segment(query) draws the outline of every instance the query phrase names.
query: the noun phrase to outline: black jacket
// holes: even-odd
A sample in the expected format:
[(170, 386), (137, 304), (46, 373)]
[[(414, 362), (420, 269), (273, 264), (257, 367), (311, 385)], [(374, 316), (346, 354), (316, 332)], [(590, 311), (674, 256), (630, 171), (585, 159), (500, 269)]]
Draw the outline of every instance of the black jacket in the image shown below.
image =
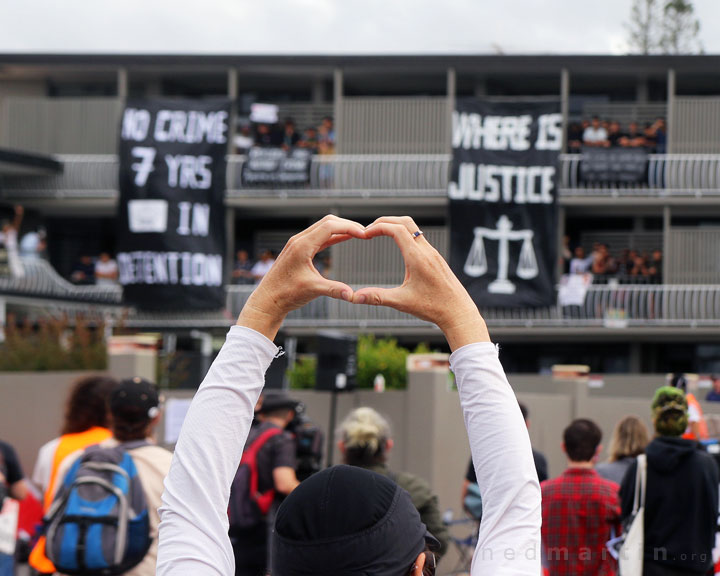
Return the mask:
[[(718, 469), (712, 457), (700, 449), (696, 442), (679, 438), (658, 437), (651, 441), (646, 450), (648, 467), (645, 509), (645, 560), (703, 574), (711, 567), (718, 515)], [(637, 460), (631, 464), (624, 478), (621, 488), (622, 518), (630, 516), (632, 511), (637, 465)]]

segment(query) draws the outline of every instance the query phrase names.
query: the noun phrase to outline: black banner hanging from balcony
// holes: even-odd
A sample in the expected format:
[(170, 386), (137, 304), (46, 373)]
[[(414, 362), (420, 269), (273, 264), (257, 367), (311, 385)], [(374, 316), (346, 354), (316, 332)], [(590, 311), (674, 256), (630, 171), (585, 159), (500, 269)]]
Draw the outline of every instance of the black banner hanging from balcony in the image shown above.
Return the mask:
[(450, 209), (450, 265), (479, 306), (503, 308), (548, 306), (555, 303), (554, 279), (556, 263), (556, 221), (555, 183), (558, 157), (562, 144), (562, 119), (557, 101), (540, 100), (511, 102), (499, 102), (459, 99), (452, 120), (453, 163), (448, 192)]
[(141, 100), (128, 102), (122, 118), (120, 149), (120, 199), (118, 211), (117, 257), (120, 283), (124, 286), (124, 300), (141, 308), (175, 310), (200, 309), (217, 309), (224, 306), (223, 265), (225, 245), (225, 223), (224, 194), (226, 186), (226, 159), (230, 102), (225, 100), (200, 101), (194, 100)]
[[(242, 187), (276, 188), (304, 186), (310, 182), (310, 170), (312, 155), (309, 150), (301, 149), (286, 150), (274, 147), (251, 147), (247, 154), (247, 158), (242, 168)], [(327, 168), (325, 165), (319, 168)]]

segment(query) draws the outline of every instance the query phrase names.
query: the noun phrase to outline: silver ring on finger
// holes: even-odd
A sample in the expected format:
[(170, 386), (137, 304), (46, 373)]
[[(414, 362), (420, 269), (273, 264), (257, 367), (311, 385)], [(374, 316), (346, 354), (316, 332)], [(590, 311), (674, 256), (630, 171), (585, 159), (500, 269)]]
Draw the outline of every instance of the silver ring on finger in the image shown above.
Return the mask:
[(415, 231), (417, 232), (412, 233), (412, 237), (415, 239), (419, 238), (420, 236), (424, 235), (424, 232), (420, 230)]

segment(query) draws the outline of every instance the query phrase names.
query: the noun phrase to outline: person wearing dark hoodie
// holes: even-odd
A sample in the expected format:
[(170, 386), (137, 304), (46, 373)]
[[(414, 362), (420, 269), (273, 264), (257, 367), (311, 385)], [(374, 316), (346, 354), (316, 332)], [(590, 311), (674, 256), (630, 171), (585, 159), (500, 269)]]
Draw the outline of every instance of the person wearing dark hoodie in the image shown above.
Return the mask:
[[(646, 493), (644, 519), (644, 576), (673, 576), (706, 574), (712, 565), (712, 552), (717, 524), (719, 474), (715, 463), (710, 455), (701, 450), (697, 442), (682, 438), (688, 423), (688, 405), (683, 392), (677, 388), (667, 386), (657, 389), (652, 402), (652, 415), (656, 436), (646, 448), (647, 463)], [(621, 487), (622, 516), (627, 519), (632, 513), (637, 465), (635, 460), (627, 471)]]

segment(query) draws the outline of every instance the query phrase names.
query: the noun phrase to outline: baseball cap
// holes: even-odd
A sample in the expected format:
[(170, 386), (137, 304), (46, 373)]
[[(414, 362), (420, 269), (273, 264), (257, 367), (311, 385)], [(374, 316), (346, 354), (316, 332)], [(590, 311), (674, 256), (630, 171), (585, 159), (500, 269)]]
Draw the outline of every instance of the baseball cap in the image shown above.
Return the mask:
[(318, 472), (303, 482), (284, 500), (277, 513), (273, 541), (273, 576), (345, 575), (405, 576), (420, 553), (427, 548), (439, 550), (439, 543), (427, 530), (408, 493), (386, 476), (358, 467), (339, 465)]
[(160, 399), (156, 387), (146, 379), (139, 377), (121, 380), (110, 396), (110, 411), (113, 417), (122, 419), (126, 421), (138, 421), (149, 420), (155, 417), (159, 412)]
[(261, 406), (256, 411), (257, 414), (263, 414), (276, 411), (276, 410), (289, 409), (296, 410), (301, 403), (301, 402), (292, 398), (286, 394), (281, 392), (277, 392), (273, 393), (264, 393)]

